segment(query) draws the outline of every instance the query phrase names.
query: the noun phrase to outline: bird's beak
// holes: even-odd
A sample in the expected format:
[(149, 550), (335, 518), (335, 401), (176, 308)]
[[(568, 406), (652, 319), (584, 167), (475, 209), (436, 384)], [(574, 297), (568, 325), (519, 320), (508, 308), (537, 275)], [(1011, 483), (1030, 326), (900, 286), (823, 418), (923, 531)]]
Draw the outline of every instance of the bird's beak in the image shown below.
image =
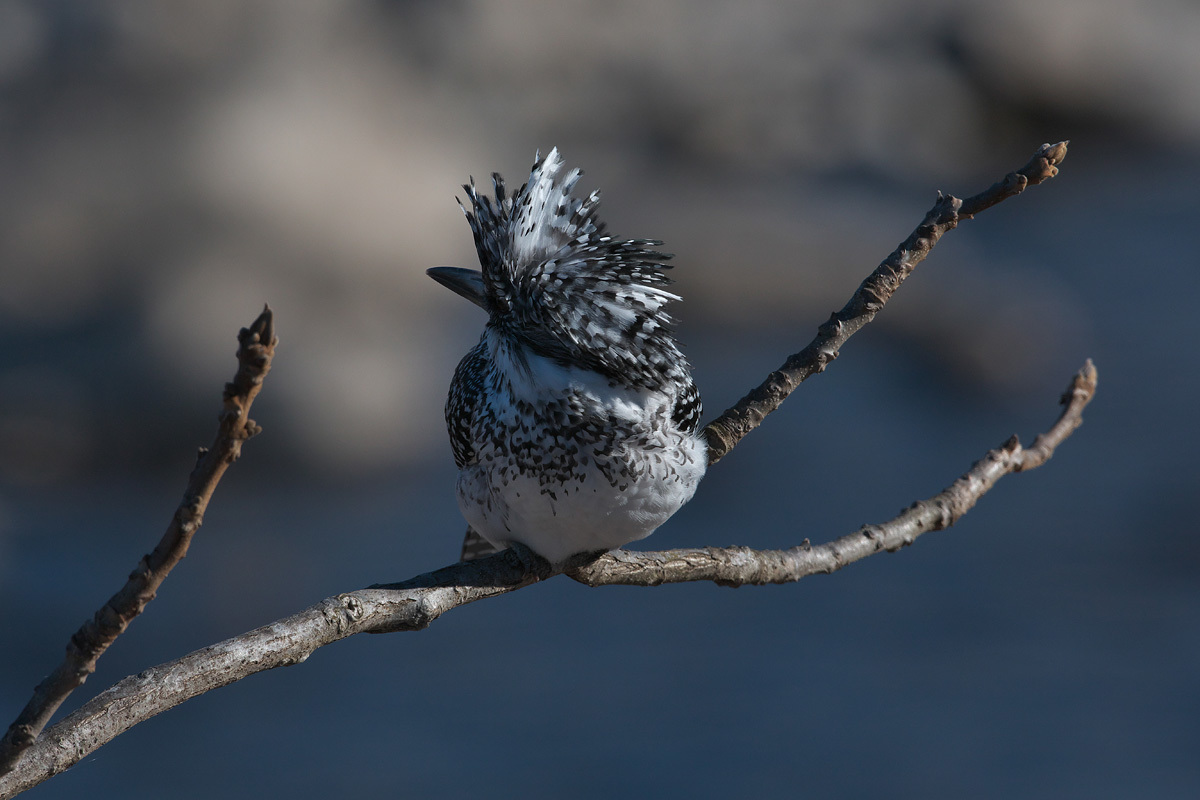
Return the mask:
[(487, 311), (485, 288), (482, 273), (476, 270), (454, 267), (442, 266), (427, 269), (427, 274), (437, 282)]

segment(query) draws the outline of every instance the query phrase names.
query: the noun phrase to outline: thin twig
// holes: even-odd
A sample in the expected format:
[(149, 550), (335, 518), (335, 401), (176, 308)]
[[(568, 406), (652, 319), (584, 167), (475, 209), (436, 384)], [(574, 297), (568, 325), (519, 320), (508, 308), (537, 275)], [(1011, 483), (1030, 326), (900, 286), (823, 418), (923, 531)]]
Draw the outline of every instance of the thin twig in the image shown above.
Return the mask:
[(160, 542), (150, 554), (144, 555), (124, 586), (71, 637), (62, 663), (35, 688), (34, 695), (0, 741), (0, 776), (12, 769), (71, 692), (83, 684), (96, 667), (97, 660), (153, 598), (172, 568), (185, 556), (192, 538), (202, 523), (204, 514), (215, 488), (228, 467), (239, 457), (243, 441), (262, 431), (247, 415), (270, 368), (276, 342), (271, 308), (266, 307), (252, 325), (239, 332), (238, 369), (233, 381), (225, 386), (218, 431), (212, 448), (201, 450), (181, 502)]
[(1026, 451), (1014, 437), (989, 453), (945, 491), (914, 505), (889, 522), (867, 527), (820, 546), (804, 545), (784, 551), (759, 551), (741, 547), (647, 552), (616, 551), (599, 556), (584, 554), (555, 567), (522, 546), (419, 576), (402, 583), (373, 587), (329, 598), (297, 614), (121, 680), (44, 733), (13, 774), (0, 778), (0, 798), (8, 798), (66, 769), (127, 729), (191, 698), (265, 670), (302, 663), (315, 649), (355, 634), (422, 630), (453, 608), (516, 590), (563, 572), (588, 586), (625, 585), (653, 586), (665, 583), (710, 581), (729, 586), (791, 582), (812, 574), (829, 573), (873, 554), (909, 545), (924, 532), (946, 528), (963, 515), (1004, 475), (1040, 466), (1082, 421), (1082, 411), (1095, 393), (1097, 374), (1089, 360), (1063, 397), (1065, 408), (1058, 421)]
[(963, 200), (942, 194), (918, 227), (864, 280), (844, 307), (818, 328), (817, 337), (801, 351), (791, 356), (761, 384), (705, 427), (710, 466), (718, 461), (783, 402), (802, 381), (821, 372), (838, 356), (840, 349), (851, 336), (870, 322), (945, 233), (965, 219), (1054, 176), (1066, 155), (1068, 142), (1043, 144), (1027, 164), (979, 194)]

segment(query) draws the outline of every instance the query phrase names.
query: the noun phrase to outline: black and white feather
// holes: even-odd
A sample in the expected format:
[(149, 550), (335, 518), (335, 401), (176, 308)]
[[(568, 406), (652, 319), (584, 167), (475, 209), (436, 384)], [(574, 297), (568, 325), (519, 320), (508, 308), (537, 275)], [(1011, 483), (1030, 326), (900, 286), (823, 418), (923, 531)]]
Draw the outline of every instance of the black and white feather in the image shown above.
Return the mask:
[(459, 503), (473, 530), (497, 547), (521, 541), (553, 562), (582, 551), (611, 549), (650, 534), (692, 496), (706, 466), (706, 449), (698, 434), (702, 403), (674, 333), (666, 305), (680, 298), (668, 290), (667, 259), (657, 240), (615, 238), (597, 216), (599, 192), (580, 199), (571, 194), (582, 173), (574, 169), (558, 180), (563, 163), (556, 149), (535, 163), (527, 183), (510, 196), (501, 177), (493, 174), (494, 198), (479, 194), (473, 182), (465, 187), (470, 208), (465, 208), (483, 272), (449, 268), (430, 269), (430, 275), (487, 310), (488, 322), (480, 342), (460, 363), (452, 383), (445, 413), (457, 466)]

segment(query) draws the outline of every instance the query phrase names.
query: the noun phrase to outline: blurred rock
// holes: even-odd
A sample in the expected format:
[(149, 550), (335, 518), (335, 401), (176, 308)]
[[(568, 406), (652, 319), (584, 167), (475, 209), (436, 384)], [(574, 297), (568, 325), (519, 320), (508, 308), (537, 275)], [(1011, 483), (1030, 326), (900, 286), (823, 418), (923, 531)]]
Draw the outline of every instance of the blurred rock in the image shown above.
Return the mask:
[(1058, 119), (1101, 120), (1118, 125), (1129, 137), (1159, 140), (1194, 150), (1200, 138), (1200, 51), (1200, 6), (1187, 0), (1148, 0), (1134, 4), (1113, 0), (1057, 0), (1049, 3), (1036, 0), (1018, 0), (1014, 2), (975, 5), (959, 17), (960, 52), (987, 90), (1017, 107)]
[[(284, 344), (269, 393), (295, 463), (352, 470), (422, 459), (441, 443), (439, 410), (454, 362), (476, 336), (482, 319), (424, 278), (425, 266), (474, 262), (470, 238), (452, 198), (462, 180), (498, 169), (520, 182), (536, 148), (557, 145), (607, 193), (606, 213), (619, 233), (665, 238), (687, 268), (683, 315), (691, 325), (775, 326), (822, 319), (910, 229), (935, 189), (992, 177), (1043, 139), (1103, 129), (1194, 148), (1200, 140), (1195, 39), (1200, 11), (1189, 3), (1155, 0), (1133, 6), (1067, 0), (964, 6), (948, 2), (800, 3), (565, 3), (202, 2), (7, 3), (0, 6), (0, 380), (43, 367), (59, 371), (95, 409), (74, 422), (82, 441), (120, 441), (137, 464), (195, 444), (189, 432), (170, 439), (182, 416), (179, 397), (215, 393), (231, 369), (232, 335), (268, 300), (277, 310)], [(990, 288), (961, 295), (889, 309), (887, 324), (910, 333), (963, 379), (996, 389), (1021, 381), (1001, 356), (1029, 365), (1046, 339), (1069, 342), (1086, 327), (1068, 292), (1017, 276), (1009, 284), (993, 255), (979, 250), (975, 272)], [(153, 445), (120, 436), (121, 417), (156, 430)], [(1043, 313), (1011, 313), (1029, 303), (1054, 305)], [(114, 387), (137, 381), (136, 402)], [(919, 187), (918, 207), (896, 187)], [(37, 349), (23, 346), (40, 331), (49, 335)], [(963, 313), (937, 313), (949, 300)]]

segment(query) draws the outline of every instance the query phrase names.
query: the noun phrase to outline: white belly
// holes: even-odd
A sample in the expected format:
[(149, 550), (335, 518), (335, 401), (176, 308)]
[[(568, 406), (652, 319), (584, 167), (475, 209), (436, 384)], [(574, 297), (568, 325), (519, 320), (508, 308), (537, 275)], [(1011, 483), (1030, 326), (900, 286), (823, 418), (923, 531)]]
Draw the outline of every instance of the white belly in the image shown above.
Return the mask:
[(517, 541), (527, 546), (553, 563), (580, 552), (611, 550), (650, 535), (692, 497), (706, 467), (706, 449), (701, 439), (677, 432), (663, 436), (659, 445), (624, 454), (624, 460), (635, 460), (643, 468), (640, 475), (628, 475), (614, 486), (593, 460), (568, 481), (560, 482), (525, 473), (500, 474), (486, 459), (461, 471), (457, 487), (460, 509), (471, 526), (487, 540), (502, 547)]
[(460, 509), (473, 529), (497, 547), (519, 541), (553, 563), (580, 552), (609, 550), (648, 536), (691, 498), (707, 467), (707, 446), (699, 436), (681, 431), (670, 418), (676, 399), (672, 389), (656, 390), (617, 387), (595, 372), (560, 365), (527, 351), (514, 363), (507, 348), (485, 337), (498, 368), (484, 384), (484, 412), (473, 423), (472, 461), (461, 470), (457, 486)]

